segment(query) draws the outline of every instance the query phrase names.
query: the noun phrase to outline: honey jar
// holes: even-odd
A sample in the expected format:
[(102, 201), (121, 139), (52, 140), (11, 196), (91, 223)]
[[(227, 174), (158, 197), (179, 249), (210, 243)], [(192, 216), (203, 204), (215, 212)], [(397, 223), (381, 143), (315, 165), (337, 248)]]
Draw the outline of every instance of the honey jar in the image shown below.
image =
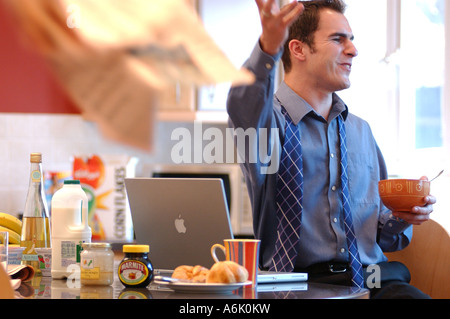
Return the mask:
[(83, 243), (82, 246), (83, 250), (80, 255), (81, 281), (81, 285), (112, 285), (114, 278), (114, 254), (111, 249), (111, 244), (107, 243)]

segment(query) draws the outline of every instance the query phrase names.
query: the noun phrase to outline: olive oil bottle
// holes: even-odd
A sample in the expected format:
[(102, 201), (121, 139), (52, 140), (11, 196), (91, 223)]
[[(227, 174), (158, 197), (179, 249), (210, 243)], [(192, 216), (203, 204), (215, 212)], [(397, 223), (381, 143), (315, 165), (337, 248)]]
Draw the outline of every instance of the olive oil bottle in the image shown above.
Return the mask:
[(51, 248), (51, 238), (50, 221), (48, 212), (48, 208), (45, 196), (44, 189), (42, 169), (42, 155), (39, 153), (31, 153), (30, 158), (30, 173), (29, 186), (24, 211), (22, 223), (21, 243), (20, 246), (25, 248), (22, 257), (22, 264), (30, 265), (34, 268), (36, 275), (42, 275), (39, 266), (39, 260), (35, 248)]

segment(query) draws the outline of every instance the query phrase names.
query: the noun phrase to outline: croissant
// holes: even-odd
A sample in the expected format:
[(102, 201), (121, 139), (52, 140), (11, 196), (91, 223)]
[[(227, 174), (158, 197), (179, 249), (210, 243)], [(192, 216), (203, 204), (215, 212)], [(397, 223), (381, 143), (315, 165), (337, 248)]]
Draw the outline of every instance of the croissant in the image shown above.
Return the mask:
[(242, 266), (232, 261), (221, 261), (223, 262), (218, 262), (213, 265), (209, 271), (206, 277), (206, 283), (239, 283), (247, 281), (249, 275), (247, 270)]
[(208, 273), (208, 269), (200, 265), (193, 266), (183, 265), (178, 267), (177, 267), (172, 274), (172, 278), (180, 279), (185, 280), (189, 280), (195, 283), (203, 283), (206, 281), (206, 277)]

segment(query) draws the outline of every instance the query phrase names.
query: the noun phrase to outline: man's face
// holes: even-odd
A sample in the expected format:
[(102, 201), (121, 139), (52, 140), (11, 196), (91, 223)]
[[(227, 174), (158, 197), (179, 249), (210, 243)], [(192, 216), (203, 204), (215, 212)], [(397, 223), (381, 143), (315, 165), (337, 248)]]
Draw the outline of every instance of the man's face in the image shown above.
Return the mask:
[(308, 52), (308, 72), (312, 80), (316, 81), (315, 86), (325, 92), (333, 92), (345, 89), (350, 87), (350, 81), (349, 77), (351, 70), (352, 60), (358, 53), (353, 43), (353, 33), (345, 16), (337, 12), (327, 9), (320, 11), (320, 20), (318, 29), (314, 35), (314, 49)]

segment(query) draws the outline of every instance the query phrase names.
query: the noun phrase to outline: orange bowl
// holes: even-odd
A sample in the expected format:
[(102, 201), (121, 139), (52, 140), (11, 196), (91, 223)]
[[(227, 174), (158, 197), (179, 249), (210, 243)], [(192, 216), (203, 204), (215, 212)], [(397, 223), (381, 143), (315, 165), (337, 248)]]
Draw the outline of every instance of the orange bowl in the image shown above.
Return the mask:
[(415, 206), (424, 206), (426, 203), (424, 199), (426, 196), (430, 194), (430, 182), (425, 180), (401, 179), (389, 179), (379, 181), (378, 186), (380, 197), (386, 207), (393, 211), (410, 211)]

